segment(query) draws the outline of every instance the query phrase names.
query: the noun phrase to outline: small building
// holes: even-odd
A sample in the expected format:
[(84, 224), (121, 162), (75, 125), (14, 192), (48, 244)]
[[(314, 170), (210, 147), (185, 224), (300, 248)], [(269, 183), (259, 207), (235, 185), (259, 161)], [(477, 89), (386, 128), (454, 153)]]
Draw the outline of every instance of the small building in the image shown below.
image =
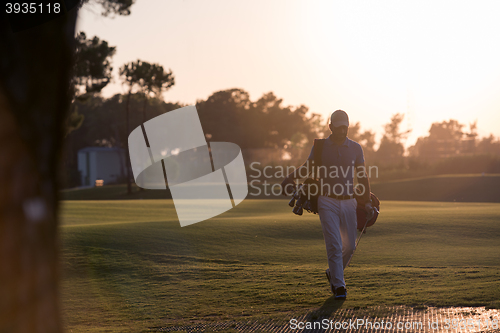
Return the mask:
[(120, 148), (96, 147), (87, 147), (78, 151), (78, 169), (80, 173), (82, 186), (95, 186), (97, 180), (103, 180), (99, 183), (105, 185), (116, 182), (125, 177), (126, 173), (125, 155), (125, 150)]

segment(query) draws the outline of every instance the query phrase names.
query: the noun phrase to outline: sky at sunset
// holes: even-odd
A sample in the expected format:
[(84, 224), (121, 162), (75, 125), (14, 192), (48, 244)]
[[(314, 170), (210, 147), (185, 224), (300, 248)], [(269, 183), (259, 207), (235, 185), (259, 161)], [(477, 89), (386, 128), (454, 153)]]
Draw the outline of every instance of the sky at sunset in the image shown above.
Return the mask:
[(500, 136), (500, 14), (500, 1), (301, 1), (167, 0), (137, 0), (132, 7), (130, 16), (110, 18), (102, 17), (98, 6), (85, 6), (80, 12), (77, 30), (86, 32), (87, 37), (97, 36), (118, 49), (113, 59), (115, 79), (102, 93), (106, 97), (125, 92), (118, 77), (118, 68), (125, 63), (139, 59), (158, 63), (173, 70), (177, 84), (164, 94), (165, 100), (193, 104), (199, 99), (205, 99), (215, 91), (232, 88), (241, 88), (248, 91), (253, 101), (270, 91), (282, 99), (285, 105), (305, 105), (325, 118), (337, 108), (347, 111), (353, 123), (359, 121), (362, 128), (375, 131), (379, 140), (385, 124), (394, 113), (406, 113), (402, 130), (413, 129), (406, 145), (412, 145), (419, 136), (426, 135), (432, 122), (455, 118), (465, 125), (477, 120), (479, 134)]

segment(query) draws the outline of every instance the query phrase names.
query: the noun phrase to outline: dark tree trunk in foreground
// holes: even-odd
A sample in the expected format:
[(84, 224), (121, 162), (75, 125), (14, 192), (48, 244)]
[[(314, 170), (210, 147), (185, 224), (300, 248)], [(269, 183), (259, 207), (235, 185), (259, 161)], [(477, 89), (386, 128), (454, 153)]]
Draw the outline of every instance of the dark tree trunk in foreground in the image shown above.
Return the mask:
[(62, 332), (59, 310), (58, 279), (58, 257), (59, 249), (57, 233), (58, 171), (63, 138), (63, 124), (70, 102), (69, 85), (76, 14), (76, 9), (66, 15), (33, 28), (13, 33), (6, 21), (0, 21), (0, 232), (0, 332)]

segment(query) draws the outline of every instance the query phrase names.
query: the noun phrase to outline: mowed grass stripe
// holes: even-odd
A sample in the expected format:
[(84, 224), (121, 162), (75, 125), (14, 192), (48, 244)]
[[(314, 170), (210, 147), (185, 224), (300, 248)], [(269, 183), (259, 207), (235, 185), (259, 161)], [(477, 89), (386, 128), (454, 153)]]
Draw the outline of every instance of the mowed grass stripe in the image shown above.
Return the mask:
[[(61, 223), (63, 273), (63, 306), (66, 313), (67, 327), (75, 332), (88, 330), (139, 331), (154, 327), (186, 324), (195, 321), (212, 321), (268, 317), (288, 311), (305, 311), (332, 304), (325, 276), (326, 256), (318, 215), (307, 214), (301, 217), (293, 215), (285, 200), (246, 200), (235, 208), (215, 218), (183, 228), (179, 227), (172, 200), (128, 200), (124, 201), (80, 201), (62, 202)], [(432, 305), (436, 306), (469, 305), (499, 306), (500, 255), (500, 204), (409, 202), (383, 201), (379, 220), (363, 237), (350, 267), (346, 271), (349, 299), (340, 306), (347, 308), (383, 305)]]

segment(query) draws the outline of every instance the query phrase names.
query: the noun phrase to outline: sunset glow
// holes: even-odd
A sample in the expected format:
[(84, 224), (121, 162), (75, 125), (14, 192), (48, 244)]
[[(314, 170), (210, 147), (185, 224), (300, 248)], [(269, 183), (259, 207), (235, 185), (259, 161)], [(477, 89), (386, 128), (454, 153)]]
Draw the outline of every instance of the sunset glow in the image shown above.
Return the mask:
[[(353, 121), (360, 121), (363, 129), (371, 129), (379, 135), (393, 113), (406, 113), (403, 127), (413, 130), (407, 144), (413, 144), (418, 137), (426, 134), (432, 122), (453, 118), (466, 125), (477, 120), (480, 136), (499, 135), (500, 112), (500, 39), (499, 2), (485, 1), (477, 3), (453, 1), (430, 2), (388, 1), (379, 2), (357, 1), (351, 2), (329, 1), (257, 1), (249, 2), (217, 1), (208, 3), (201, 1), (137, 1), (130, 17), (118, 17), (113, 20), (100, 17), (93, 8), (81, 10), (79, 28), (89, 35), (97, 35), (118, 48), (113, 61), (115, 68), (126, 62), (138, 59), (160, 62), (175, 73), (177, 84), (164, 95), (166, 100), (194, 103), (218, 90), (239, 87), (249, 92), (253, 101), (271, 90), (288, 105), (306, 104), (311, 111), (327, 117), (333, 110), (341, 108), (349, 112)], [(105, 96), (124, 91), (117, 80), (103, 91)]]

